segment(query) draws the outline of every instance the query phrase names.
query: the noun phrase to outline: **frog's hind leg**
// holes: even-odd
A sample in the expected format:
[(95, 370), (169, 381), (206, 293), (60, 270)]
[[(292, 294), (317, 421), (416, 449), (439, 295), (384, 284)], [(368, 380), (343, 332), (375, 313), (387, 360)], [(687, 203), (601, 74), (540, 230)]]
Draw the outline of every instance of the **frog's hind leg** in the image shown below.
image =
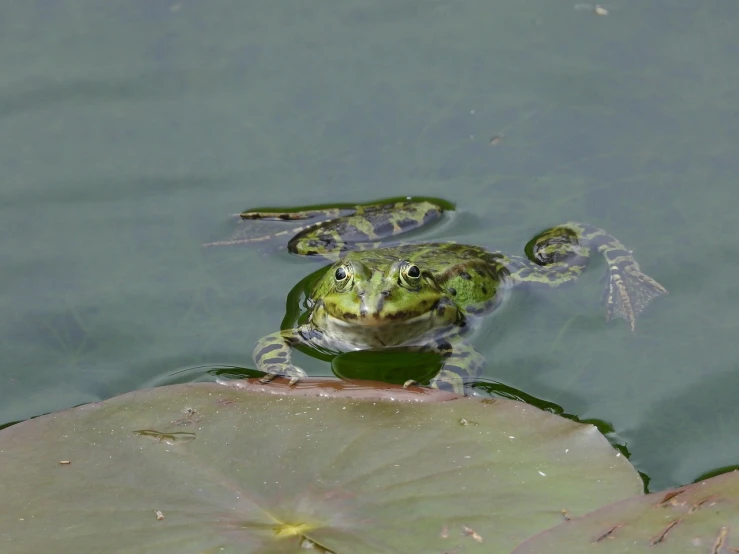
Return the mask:
[(525, 247), (527, 258), (506, 255), (498, 253), (491, 254), (489, 261), (505, 279), (515, 285), (528, 284), (556, 287), (579, 278), (588, 265), (591, 249), (583, 240), (580, 233), (567, 224), (546, 230), (532, 239)]
[(512, 263), (511, 275), (514, 281), (529, 282), (538, 282), (554, 286), (578, 278), (585, 269), (591, 251), (596, 250), (604, 256), (608, 265), (606, 289), (604, 295), (607, 308), (607, 320), (617, 317), (627, 320), (634, 332), (636, 318), (654, 298), (668, 292), (662, 285), (642, 272), (632, 253), (617, 239), (602, 229), (582, 223), (570, 222), (543, 232), (527, 245), (526, 252), (528, 257), (537, 267), (527, 261)]
[(261, 210), (247, 211), (237, 215), (243, 220), (282, 221), (286, 222), (308, 220), (314, 220), (309, 224), (259, 236), (249, 237), (243, 236), (243, 230), (238, 230), (230, 239), (203, 244), (205, 246), (221, 246), (253, 243), (288, 236), (292, 237), (288, 244), (288, 251), (297, 254), (311, 256), (317, 255), (332, 260), (338, 259), (342, 253), (348, 250), (366, 250), (382, 246), (384, 239), (406, 233), (438, 219), (444, 211), (444, 207), (430, 200), (404, 200), (353, 206), (344, 206), (322, 209), (310, 208), (294, 211)]
[(404, 201), (357, 206), (355, 212), (349, 215), (338, 217), (310, 227), (299, 232), (288, 242), (288, 250), (293, 253), (303, 255), (318, 255), (331, 259), (337, 259), (343, 252), (367, 250), (383, 246), (385, 239), (406, 233), (437, 220), (444, 211), (443, 207), (433, 202), (421, 200), (408, 200)]

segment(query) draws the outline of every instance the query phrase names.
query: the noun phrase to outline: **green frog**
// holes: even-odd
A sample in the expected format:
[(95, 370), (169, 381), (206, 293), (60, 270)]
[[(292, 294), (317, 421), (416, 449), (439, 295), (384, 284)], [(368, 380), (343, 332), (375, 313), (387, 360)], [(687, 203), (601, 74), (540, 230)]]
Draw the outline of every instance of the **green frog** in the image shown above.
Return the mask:
[[(306, 324), (269, 334), (258, 341), (253, 356), (259, 371), (265, 372), (264, 383), (279, 375), (289, 378), (292, 385), (307, 374), (291, 362), (291, 348), (299, 343), (341, 352), (399, 346), (440, 354), (444, 365), (430, 385), (463, 393), (465, 384), (477, 376), (485, 361), (464, 336), (474, 322), (500, 305), (512, 288), (523, 284), (557, 287), (581, 276), (591, 254), (598, 251), (607, 261), (606, 319), (624, 318), (634, 332), (637, 317), (654, 298), (667, 292), (666, 288), (642, 272), (631, 251), (604, 230), (587, 224), (569, 222), (542, 232), (528, 244), (525, 257), (513, 256), (476, 246), (446, 242), (387, 244), (387, 240), (438, 220), (447, 207), (437, 201), (407, 198), (399, 200), (341, 208), (313, 209), (291, 212), (251, 211), (239, 214), (243, 220), (316, 220), (297, 228), (268, 236), (295, 233), (287, 245), (290, 252), (306, 256), (319, 256), (332, 262), (308, 296), (309, 317)], [(260, 239), (234, 239), (208, 245), (236, 244)]]

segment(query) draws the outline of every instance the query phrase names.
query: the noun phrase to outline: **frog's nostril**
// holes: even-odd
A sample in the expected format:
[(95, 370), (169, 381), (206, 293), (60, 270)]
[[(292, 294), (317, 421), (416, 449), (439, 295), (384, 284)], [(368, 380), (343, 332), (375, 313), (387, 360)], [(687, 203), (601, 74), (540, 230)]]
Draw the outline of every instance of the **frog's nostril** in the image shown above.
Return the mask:
[(390, 291), (389, 290), (385, 290), (381, 292), (381, 295), (384, 297), (388, 297), (390, 295)]

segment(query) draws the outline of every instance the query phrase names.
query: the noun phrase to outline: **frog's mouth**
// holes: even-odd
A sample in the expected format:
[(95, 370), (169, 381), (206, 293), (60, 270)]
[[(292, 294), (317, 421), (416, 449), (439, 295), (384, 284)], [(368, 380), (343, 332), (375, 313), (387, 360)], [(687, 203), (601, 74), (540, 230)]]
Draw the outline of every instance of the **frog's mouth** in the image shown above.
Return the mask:
[(410, 318), (390, 320), (385, 317), (374, 317), (370, 315), (351, 320), (342, 319), (329, 315), (325, 322), (325, 333), (335, 340), (353, 348), (395, 346), (400, 345), (440, 325), (434, 316), (436, 312), (427, 312)]
[(417, 315), (409, 317), (401, 312), (393, 313), (380, 313), (360, 315), (350, 314), (343, 314), (343, 318), (337, 317), (330, 315), (327, 317), (329, 324), (340, 326), (383, 327), (398, 327), (418, 325), (433, 319), (437, 311), (428, 311)]
[(364, 315), (358, 315), (352, 314), (348, 317), (337, 317), (327, 313), (322, 325), (326, 334), (333, 339), (341, 342), (350, 347), (372, 347), (395, 346), (403, 344), (433, 329), (445, 327), (456, 322), (459, 316), (458, 311), (451, 303), (446, 303), (431, 310), (409, 317), (404, 317), (403, 312), (387, 313), (368, 313)]

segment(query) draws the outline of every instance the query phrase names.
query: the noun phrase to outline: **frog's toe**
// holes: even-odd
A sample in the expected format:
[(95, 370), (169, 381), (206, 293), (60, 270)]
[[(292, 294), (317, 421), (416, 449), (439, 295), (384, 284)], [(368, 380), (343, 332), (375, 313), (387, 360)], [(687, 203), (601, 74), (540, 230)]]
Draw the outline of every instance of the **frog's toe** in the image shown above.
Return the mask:
[(414, 385), (418, 385), (418, 382), (414, 379), (410, 379), (406, 381), (405, 381), (403, 385), (403, 387), (404, 389)]
[(637, 316), (644, 310), (653, 299), (668, 292), (662, 285), (639, 270), (635, 263), (621, 266), (614, 264), (609, 267), (609, 276), (605, 294), (607, 309), (607, 322), (616, 317), (624, 319), (629, 322), (632, 331), (634, 331)]
[(293, 386), (301, 379), (307, 377), (307, 373), (300, 367), (293, 365), (272, 365), (264, 368), (265, 374), (260, 380), (261, 383), (268, 383), (276, 377), (281, 376), (289, 379), (289, 386)]

